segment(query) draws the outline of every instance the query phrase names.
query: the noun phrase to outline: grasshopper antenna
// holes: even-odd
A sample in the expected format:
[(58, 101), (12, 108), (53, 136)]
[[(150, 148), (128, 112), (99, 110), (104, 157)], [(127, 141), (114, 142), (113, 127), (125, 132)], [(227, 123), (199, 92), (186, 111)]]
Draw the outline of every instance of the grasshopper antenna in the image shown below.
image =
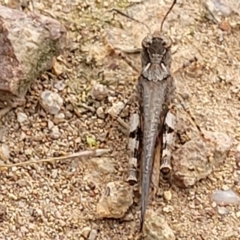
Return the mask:
[(127, 17), (127, 18), (132, 20), (143, 25), (148, 29), (149, 33), (151, 33), (151, 30), (150, 29), (145, 23), (138, 20), (130, 16), (118, 9), (112, 8), (114, 9), (109, 10), (115, 12), (125, 17)]
[(167, 17), (173, 8), (174, 6), (177, 2), (177, 0), (174, 0), (171, 6), (168, 11), (165, 15), (162, 21), (160, 28), (160, 32), (162, 32), (163, 25)]

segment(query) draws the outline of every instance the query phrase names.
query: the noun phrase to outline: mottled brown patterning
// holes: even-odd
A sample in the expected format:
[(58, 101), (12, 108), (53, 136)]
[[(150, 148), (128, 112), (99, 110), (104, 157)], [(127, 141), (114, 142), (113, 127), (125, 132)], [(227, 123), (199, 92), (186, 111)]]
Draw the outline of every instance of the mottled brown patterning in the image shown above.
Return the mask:
[(141, 195), (141, 230), (143, 225), (147, 204), (149, 190), (150, 188), (154, 157), (155, 153), (155, 147), (157, 143), (157, 138), (163, 135), (163, 127), (165, 119), (169, 109), (170, 102), (173, 97), (175, 88), (173, 79), (170, 72), (171, 57), (170, 46), (171, 46), (170, 41), (163, 37), (160, 32), (155, 32), (153, 35), (144, 39), (142, 45), (143, 48), (142, 53), (142, 66), (143, 68), (140, 76), (138, 80), (138, 84), (137, 88), (140, 108), (140, 120), (142, 128), (143, 137), (141, 159), (142, 180)]

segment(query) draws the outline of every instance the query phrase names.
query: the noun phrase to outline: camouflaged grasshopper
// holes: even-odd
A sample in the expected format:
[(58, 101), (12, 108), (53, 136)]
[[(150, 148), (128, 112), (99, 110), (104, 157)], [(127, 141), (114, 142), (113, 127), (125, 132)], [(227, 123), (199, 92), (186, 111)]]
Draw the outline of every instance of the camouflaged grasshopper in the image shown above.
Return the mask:
[[(161, 24), (160, 31), (156, 31), (152, 34), (145, 37), (142, 42), (142, 49), (141, 54), (142, 68), (141, 73), (138, 79), (137, 88), (137, 95), (139, 106), (138, 112), (132, 115), (130, 121), (129, 148), (132, 155), (129, 160), (129, 168), (128, 181), (132, 184), (137, 182), (137, 169), (139, 164), (141, 171), (141, 204), (140, 231), (142, 231), (147, 206), (148, 198), (154, 167), (160, 165), (159, 169), (163, 176), (168, 176), (171, 171), (171, 146), (173, 143), (173, 139), (175, 116), (170, 109), (170, 105), (174, 97), (175, 87), (174, 80), (171, 74), (170, 70), (172, 58), (171, 57), (171, 40), (162, 34), (162, 28), (164, 21), (176, 3), (176, 0), (174, 0), (163, 20)], [(156, 163), (160, 160), (160, 164)]]
[[(160, 30), (146, 36), (142, 41), (141, 58), (142, 66), (136, 87), (137, 91), (138, 111), (130, 116), (130, 127), (119, 117), (123, 108), (118, 113), (114, 111), (109, 111), (109, 114), (121, 124), (124, 128), (129, 130), (129, 138), (128, 149), (130, 153), (128, 177), (127, 181), (132, 185), (138, 182), (139, 178), (141, 182), (140, 192), (141, 194), (141, 205), (140, 228), (140, 232), (142, 232), (151, 184), (152, 184), (156, 194), (161, 174), (163, 179), (169, 179), (172, 171), (171, 156), (172, 149), (174, 145), (174, 131), (176, 119), (176, 112), (173, 106), (172, 102), (175, 98), (182, 102), (181, 96), (175, 96), (175, 84), (170, 70), (172, 61), (171, 52), (172, 41), (162, 33), (162, 28), (165, 20), (177, 1), (174, 0), (172, 4), (161, 23)], [(130, 19), (142, 24), (150, 30), (146, 24), (135, 19), (116, 9), (111, 10)], [(117, 54), (136, 71), (139, 72), (137, 68), (124, 56), (121, 50)], [(181, 103), (201, 135), (203, 135), (200, 128), (196, 123), (190, 112), (186, 108), (183, 103)], [(176, 71), (173, 74), (187, 67), (192, 63), (197, 61), (196, 56)], [(137, 176), (138, 167), (140, 167), (140, 177)], [(139, 52), (136, 50), (131, 50), (131, 53)]]

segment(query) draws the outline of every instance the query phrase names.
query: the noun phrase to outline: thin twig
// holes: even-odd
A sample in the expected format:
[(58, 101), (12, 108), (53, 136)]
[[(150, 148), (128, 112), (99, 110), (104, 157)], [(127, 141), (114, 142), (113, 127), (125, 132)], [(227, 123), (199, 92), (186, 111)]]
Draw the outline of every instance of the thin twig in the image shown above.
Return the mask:
[(71, 158), (82, 157), (100, 156), (106, 153), (110, 152), (110, 149), (95, 149), (91, 150), (87, 150), (71, 154), (64, 156), (50, 158), (37, 160), (31, 160), (23, 162), (10, 164), (0, 164), (0, 168), (10, 168), (14, 166), (21, 166), (33, 164), (37, 164), (45, 162), (50, 162), (62, 160), (67, 160)]

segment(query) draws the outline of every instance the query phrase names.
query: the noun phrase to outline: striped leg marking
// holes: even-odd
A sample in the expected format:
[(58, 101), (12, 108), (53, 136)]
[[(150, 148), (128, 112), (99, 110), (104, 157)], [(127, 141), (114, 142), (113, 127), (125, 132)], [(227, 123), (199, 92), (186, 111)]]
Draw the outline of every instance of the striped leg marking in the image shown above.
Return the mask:
[(170, 176), (169, 175), (172, 169), (171, 162), (171, 149), (174, 142), (174, 129), (176, 120), (176, 116), (170, 111), (168, 111), (168, 112), (165, 119), (164, 125), (163, 136), (162, 155), (160, 167), (160, 171), (164, 177)]
[(139, 147), (140, 127), (140, 117), (138, 113), (134, 113), (136, 114), (131, 115), (130, 120), (130, 126), (129, 139), (128, 148), (130, 152), (129, 165), (128, 176), (127, 180), (130, 184), (134, 184), (137, 183), (137, 177), (138, 157)]

